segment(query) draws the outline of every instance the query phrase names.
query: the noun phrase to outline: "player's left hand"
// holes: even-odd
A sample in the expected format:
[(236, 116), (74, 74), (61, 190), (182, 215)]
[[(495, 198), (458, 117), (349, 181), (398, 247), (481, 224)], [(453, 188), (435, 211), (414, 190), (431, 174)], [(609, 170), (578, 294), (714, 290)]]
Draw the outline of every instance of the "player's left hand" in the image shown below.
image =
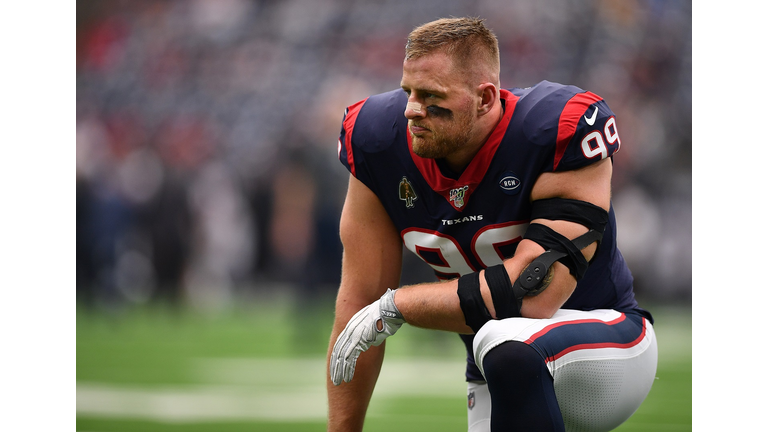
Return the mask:
[(378, 346), (388, 337), (396, 332), (405, 322), (402, 315), (395, 305), (394, 300), (394, 291), (388, 288), (386, 293), (378, 300), (360, 310), (352, 317), (338, 337), (334, 345), (330, 360), (330, 375), (334, 385), (339, 385), (342, 381), (349, 382), (353, 377), (357, 360), (360, 354), (372, 346)]

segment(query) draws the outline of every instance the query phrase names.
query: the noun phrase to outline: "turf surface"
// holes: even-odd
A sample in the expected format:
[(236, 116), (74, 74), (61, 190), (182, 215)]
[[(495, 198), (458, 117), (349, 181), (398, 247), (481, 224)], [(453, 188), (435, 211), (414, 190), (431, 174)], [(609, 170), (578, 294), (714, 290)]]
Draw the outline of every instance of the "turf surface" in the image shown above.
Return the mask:
[[(329, 306), (299, 310), (286, 301), (252, 302), (235, 309), (213, 314), (155, 306), (108, 311), (77, 311), (77, 430), (95, 432), (146, 431), (168, 432), (313, 431), (325, 430), (324, 359), (332, 317)], [(456, 335), (405, 327), (388, 342), (387, 359), (369, 410), (365, 431), (466, 431), (464, 385), (461, 381), (463, 348)], [(691, 431), (692, 420), (691, 310), (687, 307), (652, 308), (659, 345), (659, 363), (656, 382), (642, 407), (617, 431)], [(402, 392), (397, 379), (418, 383), (409, 392)], [(304, 317), (297, 323), (292, 317)]]

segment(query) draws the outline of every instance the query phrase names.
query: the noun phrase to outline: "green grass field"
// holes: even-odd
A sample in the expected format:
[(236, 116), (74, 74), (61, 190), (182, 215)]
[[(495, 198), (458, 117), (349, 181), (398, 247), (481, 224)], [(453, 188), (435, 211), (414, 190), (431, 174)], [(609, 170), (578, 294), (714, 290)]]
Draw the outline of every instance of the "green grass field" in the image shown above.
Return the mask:
[[(330, 307), (320, 307), (313, 310), (297, 310), (284, 301), (246, 304), (225, 313), (212, 314), (155, 307), (146, 307), (109, 313), (77, 311), (77, 430), (95, 432), (139, 431), (154, 432), (325, 431), (325, 353), (332, 317)], [(463, 346), (455, 335), (406, 326), (387, 342), (387, 358), (369, 410), (365, 431), (466, 431), (466, 399), (463, 378)], [(659, 363), (656, 382), (644, 404), (618, 431), (691, 431), (692, 403), (691, 312), (689, 308), (655, 308), (654, 312), (659, 343)], [(303, 316), (299, 323), (290, 317)]]

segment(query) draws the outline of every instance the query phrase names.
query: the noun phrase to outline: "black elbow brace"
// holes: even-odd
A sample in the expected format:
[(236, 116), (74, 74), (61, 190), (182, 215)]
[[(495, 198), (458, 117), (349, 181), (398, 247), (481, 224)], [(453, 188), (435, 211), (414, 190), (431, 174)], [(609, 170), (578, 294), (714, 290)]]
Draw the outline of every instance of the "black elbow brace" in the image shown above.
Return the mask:
[[(578, 281), (582, 278), (589, 264), (580, 251), (596, 241), (600, 243), (608, 218), (608, 213), (603, 209), (588, 202), (559, 198), (533, 201), (531, 219), (564, 220), (582, 224), (589, 229), (587, 233), (571, 241), (545, 225), (531, 224), (523, 237), (533, 241), (545, 248), (544, 253), (532, 261), (523, 271), (513, 285), (503, 264), (490, 267), (485, 270), (485, 277), (489, 287), (497, 318), (501, 319), (520, 316), (523, 297), (537, 295), (547, 287), (547, 278), (555, 261), (559, 261), (568, 267), (570, 272)], [(492, 318), (480, 294), (479, 271), (459, 277), (457, 292), (466, 324), (476, 332), (488, 321)]]
[[(561, 198), (551, 198), (533, 201), (531, 212), (531, 219), (563, 220), (580, 224), (586, 227), (590, 231), (572, 241), (544, 225), (532, 223), (526, 231), (524, 238), (535, 242), (544, 248), (546, 252), (529, 265), (527, 269), (535, 271), (541, 267), (533, 265), (541, 258), (548, 269), (555, 261), (559, 261), (568, 267), (570, 272), (578, 281), (584, 276), (589, 264), (580, 251), (596, 241), (599, 245), (602, 239), (603, 233), (608, 222), (608, 212), (598, 206), (584, 201)], [(528, 277), (536, 275), (527, 274), (524, 282), (528, 282)]]

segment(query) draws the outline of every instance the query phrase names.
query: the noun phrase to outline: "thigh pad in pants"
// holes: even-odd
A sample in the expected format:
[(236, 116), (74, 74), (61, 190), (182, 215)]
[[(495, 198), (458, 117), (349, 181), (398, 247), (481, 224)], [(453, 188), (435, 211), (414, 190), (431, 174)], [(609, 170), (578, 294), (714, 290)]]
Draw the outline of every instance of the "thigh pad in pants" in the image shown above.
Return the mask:
[(595, 431), (610, 430), (621, 424), (635, 412), (647, 395), (655, 378), (657, 359), (657, 348), (655, 336), (651, 323), (640, 315), (609, 310), (580, 311), (572, 310), (560, 310), (551, 319), (512, 318), (488, 321), (474, 337), (474, 353), (477, 365), (483, 372), (483, 361), (486, 354), (495, 347), (507, 341), (518, 341), (528, 344), (537, 350), (542, 356), (553, 379), (558, 402), (568, 431)]

